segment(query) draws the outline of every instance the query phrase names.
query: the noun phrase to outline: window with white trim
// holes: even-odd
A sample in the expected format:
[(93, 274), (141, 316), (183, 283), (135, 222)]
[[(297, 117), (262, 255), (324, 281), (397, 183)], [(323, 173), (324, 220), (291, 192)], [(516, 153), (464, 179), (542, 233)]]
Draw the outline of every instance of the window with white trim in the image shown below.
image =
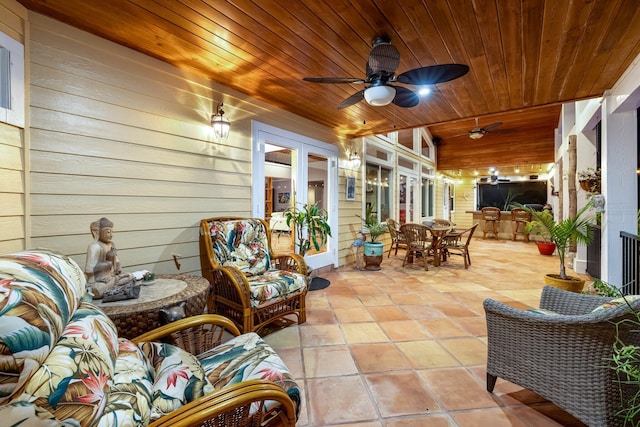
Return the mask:
[(24, 103), (25, 84), (24, 79), (24, 45), (16, 41), (7, 35), (0, 32), (0, 122), (4, 122), (19, 127), (24, 127), (25, 116)]

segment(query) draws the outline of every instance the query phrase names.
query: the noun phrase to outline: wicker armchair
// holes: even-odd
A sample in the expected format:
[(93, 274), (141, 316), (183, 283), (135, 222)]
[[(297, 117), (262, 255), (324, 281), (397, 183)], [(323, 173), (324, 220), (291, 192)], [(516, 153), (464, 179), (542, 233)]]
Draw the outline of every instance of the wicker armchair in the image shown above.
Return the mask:
[(270, 323), (292, 314), (297, 316), (298, 323), (304, 323), (306, 319), (305, 297), (308, 290), (307, 282), (308, 268), (302, 256), (295, 254), (274, 254), (271, 248), (271, 234), (266, 222), (261, 219), (251, 219), (231, 217), (218, 217), (201, 220), (200, 245), (200, 258), (202, 274), (213, 285), (208, 304), (208, 312), (220, 314), (232, 320), (242, 332), (258, 331)]
[(443, 250), (445, 258), (450, 255), (459, 255), (463, 257), (466, 270), (471, 263), (469, 251), (469, 245), (472, 237), (478, 225), (477, 223), (471, 227), (459, 233), (455, 233), (453, 236), (447, 235), (444, 239), (444, 245)]
[[(281, 386), (271, 381), (260, 379), (252, 379), (227, 386), (193, 401), (151, 423), (150, 427), (232, 426), (237, 427), (271, 426), (294, 427), (296, 420), (296, 404)], [(230, 320), (218, 315), (201, 315), (183, 319), (158, 328), (132, 339), (135, 344), (146, 342), (164, 342), (175, 345), (192, 354), (200, 361), (211, 355), (211, 350), (222, 345), (230, 339), (241, 335), (239, 330)], [(251, 362), (249, 357), (239, 353), (238, 358), (247, 357), (246, 362)]]
[(436, 254), (434, 246), (434, 240), (432, 230), (431, 228), (425, 225), (412, 223), (405, 223), (400, 226), (400, 231), (405, 237), (407, 241), (407, 248), (403, 262), (403, 268), (408, 262), (412, 262), (418, 255), (423, 257), (425, 271), (428, 271), (428, 256), (434, 257)]
[[(524, 311), (490, 299), (484, 301), (488, 335), (487, 390), (492, 393), (497, 377), (502, 378), (539, 394), (590, 426), (623, 426), (623, 420), (614, 414), (621, 408), (621, 402), (627, 402), (633, 391), (633, 386), (622, 385), (610, 366), (616, 334), (626, 343), (640, 344), (640, 332), (627, 322), (619, 323), (616, 332), (616, 323), (634, 317), (625, 304), (591, 312), (596, 308), (614, 298), (574, 293), (551, 287), (544, 287), (539, 307), (558, 314), (545, 314), (542, 310)], [(640, 300), (630, 303), (634, 310), (640, 309)]]

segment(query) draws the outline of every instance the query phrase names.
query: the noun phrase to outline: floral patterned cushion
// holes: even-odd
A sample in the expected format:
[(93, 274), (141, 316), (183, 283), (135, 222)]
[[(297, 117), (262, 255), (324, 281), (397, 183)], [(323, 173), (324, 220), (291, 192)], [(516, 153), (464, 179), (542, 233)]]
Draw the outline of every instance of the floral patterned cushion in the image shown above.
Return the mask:
[(153, 380), (154, 374), (150, 370), (145, 356), (139, 348), (128, 339), (119, 339), (118, 357), (116, 362), (112, 385), (109, 390), (106, 405), (97, 426), (102, 427), (147, 425), (150, 420), (153, 389)]
[(616, 298), (612, 300), (597, 307), (592, 311), (593, 313), (601, 311), (618, 307), (623, 305), (625, 306), (636, 300), (640, 299), (640, 295), (627, 295), (627, 296)]
[(205, 372), (195, 356), (173, 345), (162, 343), (142, 343), (138, 345), (144, 354), (151, 368), (154, 376), (153, 391), (153, 400), (150, 419), (155, 420), (204, 395), (213, 391), (213, 388), (205, 376)]
[[(285, 365), (276, 352), (255, 333), (247, 333), (234, 338), (214, 348), (205, 354), (199, 356), (200, 362), (206, 373), (207, 378), (217, 391), (227, 386), (253, 379), (266, 379), (274, 382), (281, 386), (292, 399), (296, 408), (296, 417), (300, 406), (300, 389)], [(274, 401), (266, 405), (272, 408), (277, 405)]]
[(32, 402), (50, 412), (59, 420), (74, 419), (81, 426), (91, 426), (94, 419), (99, 416), (105, 403), (109, 382), (113, 377), (118, 348), (117, 334), (115, 326), (102, 312), (90, 303), (83, 302), (75, 313), (58, 341), (39, 368), (25, 385), (23, 391), (15, 400)]
[(293, 272), (277, 270), (270, 270), (261, 275), (248, 278), (251, 292), (251, 305), (255, 308), (264, 306), (290, 297), (293, 293), (303, 291), (307, 285), (307, 279), (304, 275)]
[(48, 250), (33, 250), (0, 257), (0, 360), (0, 404), (8, 401), (26, 382), (41, 365), (51, 349), (53, 343), (58, 340), (86, 292), (86, 279), (78, 265), (66, 256)]
[(246, 276), (255, 276), (263, 274), (271, 265), (268, 242), (264, 225), (260, 221), (253, 219), (244, 219), (228, 221), (214, 221), (209, 223), (209, 228), (213, 244), (213, 251), (219, 264), (225, 266), (234, 266), (241, 270)]
[(1, 425), (25, 427), (76, 427), (77, 425), (72, 419), (69, 423), (59, 421), (49, 412), (33, 403), (27, 402), (13, 402), (9, 404), (0, 406), (0, 418), (4, 424)]

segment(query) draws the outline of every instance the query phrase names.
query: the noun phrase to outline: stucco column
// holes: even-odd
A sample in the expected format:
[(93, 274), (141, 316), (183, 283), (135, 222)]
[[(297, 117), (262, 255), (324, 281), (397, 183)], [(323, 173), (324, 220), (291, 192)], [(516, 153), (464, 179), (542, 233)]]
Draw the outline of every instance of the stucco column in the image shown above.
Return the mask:
[(622, 277), (621, 244), (620, 231), (637, 231), (637, 209), (636, 205), (637, 191), (636, 169), (637, 151), (637, 118), (635, 109), (623, 109), (613, 96), (605, 96), (602, 105), (602, 175), (601, 192), (606, 199), (605, 211), (602, 215), (602, 279), (616, 286), (622, 286)]

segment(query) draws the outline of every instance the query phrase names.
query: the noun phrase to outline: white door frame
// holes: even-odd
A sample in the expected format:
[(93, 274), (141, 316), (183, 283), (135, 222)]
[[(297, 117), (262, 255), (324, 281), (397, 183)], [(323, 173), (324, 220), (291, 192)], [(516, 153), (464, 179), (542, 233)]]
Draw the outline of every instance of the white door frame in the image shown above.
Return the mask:
[(328, 221), (333, 235), (327, 242), (327, 251), (319, 254), (307, 255), (305, 259), (310, 267), (315, 269), (330, 265), (338, 267), (338, 190), (337, 186), (338, 178), (337, 162), (338, 156), (338, 147), (309, 137), (288, 131), (256, 121), (252, 121), (252, 206), (252, 215), (261, 218), (265, 216), (264, 184), (265, 144), (271, 144), (288, 148), (295, 150), (296, 158), (292, 163), (292, 194), (300, 207), (307, 201), (307, 182), (308, 158), (309, 154), (315, 154), (327, 158), (328, 168), (327, 185), (326, 183)]

